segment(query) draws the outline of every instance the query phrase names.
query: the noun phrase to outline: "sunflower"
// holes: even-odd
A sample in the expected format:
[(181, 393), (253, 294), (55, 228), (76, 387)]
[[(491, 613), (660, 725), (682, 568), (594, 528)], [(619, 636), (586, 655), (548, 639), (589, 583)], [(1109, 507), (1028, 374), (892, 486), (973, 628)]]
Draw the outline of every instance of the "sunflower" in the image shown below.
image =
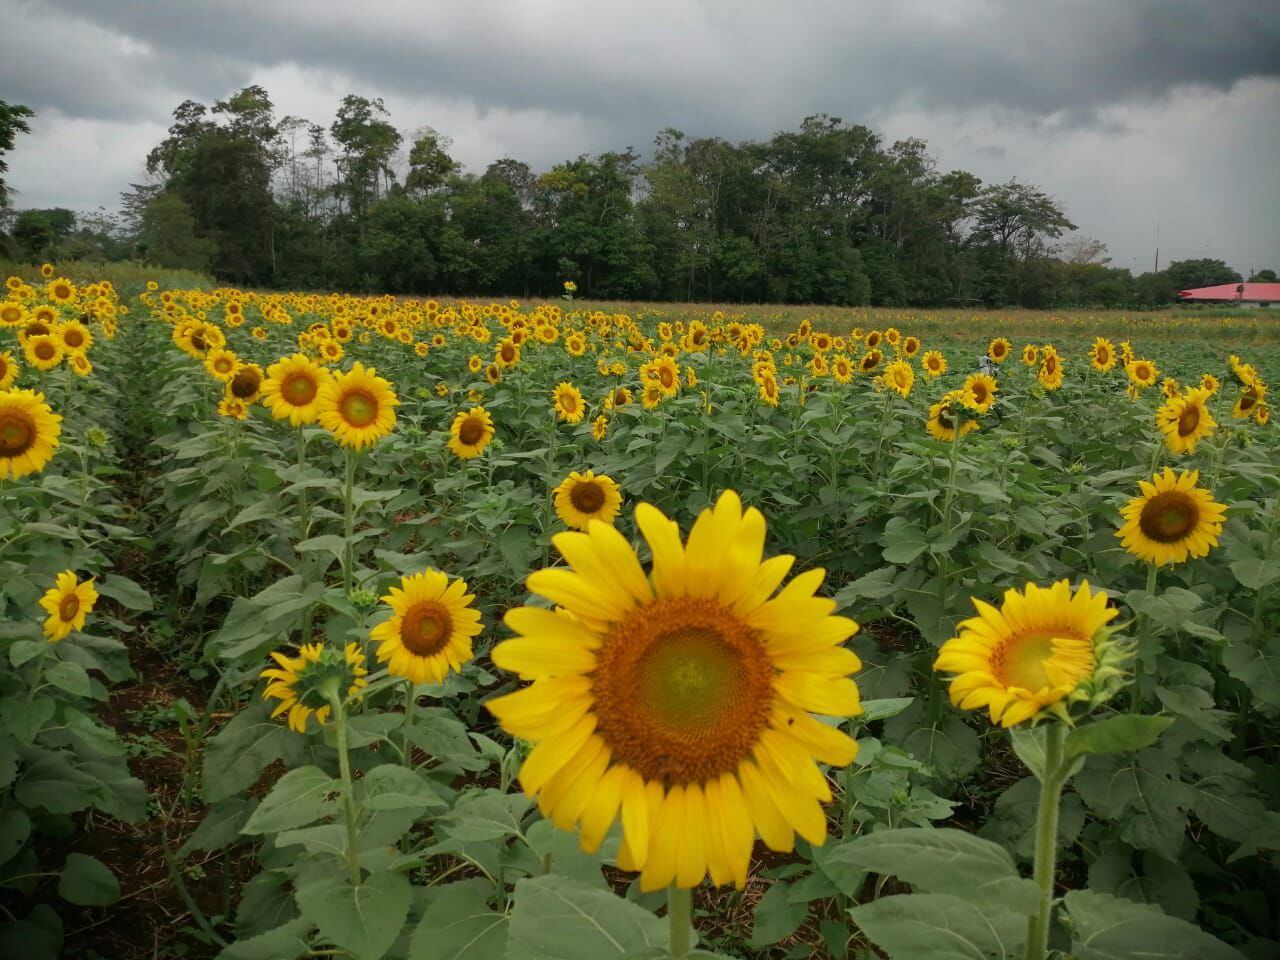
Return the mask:
[(828, 833), (822, 803), (831, 800), (830, 789), (816, 762), (845, 766), (857, 755), (857, 744), (841, 730), (812, 716), (847, 717), (860, 713), (858, 689), (849, 675), (861, 667), (857, 656), (841, 644), (859, 628), (852, 620), (832, 615), (836, 603), (813, 595), (824, 579), (821, 569), (801, 574), (775, 595), (794, 560), (789, 555), (763, 560), (766, 521), (729, 490), (701, 514), (684, 544), (677, 524), (646, 503), (636, 509), (636, 521), (654, 557), (648, 577), (630, 543), (609, 524), (593, 523), (588, 533), (562, 533), (552, 539), (571, 567), (536, 571), (528, 579), (529, 589), (562, 609), (525, 606), (509, 611), (504, 621), (518, 636), (497, 645), (490, 655), (497, 666), (534, 682), (529, 687), (489, 701), (488, 707), (510, 734), (535, 743), (519, 774), (523, 788), (561, 830), (580, 826), (580, 846), (593, 853), (617, 819), (623, 825), (618, 867), (640, 871), (641, 890), (697, 886), (709, 871), (713, 882), (744, 887), (756, 833), (774, 850), (791, 851), (796, 833), (817, 846)]
[(0, 391), (7, 391), (16, 379), (20, 370), (19, 366), (13, 357), (12, 351), (0, 351)]
[(57, 278), (49, 282), (46, 286), (46, 293), (51, 300), (60, 306), (69, 304), (75, 301), (77, 294), (74, 284), (66, 278)]
[(319, 416), (322, 391), (332, 377), (329, 371), (305, 355), (298, 353), (269, 365), (261, 391), (264, 403), (275, 419), (288, 419), (293, 426), (298, 427), (316, 422)]
[(519, 363), (521, 354), (520, 348), (510, 336), (499, 342), (496, 349), (494, 361), (499, 367), (504, 368), (512, 367)]
[(238, 356), (231, 350), (224, 348), (214, 348), (205, 355), (204, 364), (206, 371), (216, 379), (225, 383), (229, 382), (236, 373), (240, 363)]
[(965, 416), (964, 411), (967, 395), (964, 390), (956, 390), (947, 394), (937, 403), (931, 405), (926, 423), (926, 429), (929, 434), (939, 440), (950, 443), (956, 438), (958, 428), (960, 437), (980, 428), (980, 423)]
[(1265, 402), (1257, 404), (1254, 417), (1257, 424), (1261, 426), (1266, 426), (1270, 421), (1269, 405)]
[(1064, 379), (1063, 362), (1057, 352), (1050, 346), (1045, 346), (1040, 353), (1042, 357), (1038, 377), (1038, 381), (1045, 390), (1057, 390), (1062, 386)]
[(859, 370), (864, 373), (869, 373), (876, 369), (884, 357), (881, 351), (873, 348), (868, 350), (862, 359), (859, 364)]
[(779, 404), (780, 394), (778, 383), (774, 375), (770, 373), (763, 376), (759, 381), (759, 398), (765, 403), (771, 406), (776, 406)]
[(42, 470), (52, 457), (59, 442), (62, 417), (52, 412), (43, 395), (30, 390), (9, 390), (0, 393), (0, 481), (9, 477), (18, 478)]
[(330, 691), (339, 696), (345, 686), (347, 697), (353, 696), (367, 685), (365, 655), (359, 644), (351, 642), (341, 652), (336, 647), (320, 643), (305, 644), (300, 648), (295, 658), (275, 651), (271, 655), (277, 666), (262, 671), (260, 675), (269, 680), (262, 698), (281, 700), (270, 716), (275, 717), (287, 711), (288, 728), (305, 734), (308, 718), (314, 714), (318, 725), (326, 723), (331, 710)]
[(482, 407), (477, 406), (465, 412), (459, 412), (455, 417), (450, 427), (449, 449), (459, 458), (465, 460), (478, 457), (492, 440), (495, 434), (494, 423), (491, 414)]
[(556, 513), (567, 526), (586, 532), (594, 519), (611, 525), (620, 510), (622, 499), (617, 482), (608, 476), (588, 470), (584, 473), (572, 472), (554, 491)]
[(355, 450), (361, 450), (372, 445), (392, 431), (396, 423), (395, 408), (399, 403), (390, 383), (376, 374), (376, 370), (357, 361), (348, 372), (332, 377), (321, 389), (318, 418), (320, 425), (330, 432), (342, 446)]
[(1114, 368), (1117, 362), (1115, 349), (1111, 341), (1103, 337), (1097, 337), (1089, 351), (1089, 356), (1092, 369), (1099, 372), (1107, 372)]
[(841, 384), (849, 384), (853, 378), (854, 368), (848, 357), (843, 354), (837, 354), (832, 358), (831, 365), (831, 372), (834, 380)]
[(903, 338), (901, 346), (901, 354), (909, 359), (915, 356), (921, 346), (921, 341), (915, 336), (911, 335)]
[(1199, 471), (1185, 471), (1177, 475), (1167, 466), (1162, 473), (1155, 474), (1150, 482), (1140, 481), (1140, 495), (1131, 499), (1121, 511), (1124, 522), (1116, 534), (1127, 551), (1145, 561), (1159, 566), (1186, 561), (1190, 557), (1203, 557), (1217, 544), (1222, 530), (1226, 507), (1214, 501), (1212, 493), (1197, 486)]
[(93, 365), (86, 355), (82, 353), (75, 353), (69, 355), (68, 363), (75, 375), (82, 377), (88, 377), (93, 372)]
[(1126, 371), (1131, 382), (1139, 388), (1145, 388), (1154, 385), (1158, 376), (1158, 370), (1152, 361), (1142, 359), (1136, 359), (1126, 364)]
[(1176, 378), (1170, 377), (1165, 377), (1161, 383), (1161, 391), (1167, 401), (1172, 399), (1180, 393), (1181, 387)]
[(218, 415), (231, 419), (242, 421), (246, 419), (249, 408), (248, 404), (227, 392), (220, 401), (217, 409)]
[(996, 402), (998, 389), (997, 381), (988, 374), (978, 373), (969, 375), (965, 380), (962, 390), (964, 404), (976, 412), (985, 414), (990, 411)]
[(1210, 395), (1216, 395), (1221, 388), (1221, 381), (1211, 373), (1206, 373), (1201, 377), (1200, 386), (1204, 389), (1208, 391)]
[(1010, 355), (1012, 348), (1010, 341), (1003, 337), (999, 337), (990, 341), (987, 350), (987, 356), (994, 362), (1001, 365)]
[(474, 596), (467, 592), (467, 584), (461, 578), (452, 580), (438, 570), (431, 569), (404, 578), (381, 600), (392, 610), (392, 617), (371, 629), (370, 638), (379, 643), (376, 653), (377, 661), (388, 664), (389, 673), (409, 680), (415, 684), (440, 683), (451, 670), (459, 670), (464, 663), (472, 658), (472, 639), (481, 632), (480, 614), (473, 606)]
[(335, 364), (341, 361), (345, 352), (342, 344), (334, 340), (326, 340), (319, 345), (318, 353), (320, 361), (325, 364)]
[(28, 338), (24, 345), (25, 355), (32, 366), (41, 371), (48, 371), (57, 368), (63, 360), (65, 353), (59, 340), (48, 334), (39, 334)]
[(58, 327), (55, 333), (67, 353), (86, 353), (92, 346), (94, 341), (93, 334), (82, 322), (73, 319), (65, 322)]
[(925, 353), (922, 358), (922, 369), (926, 376), (932, 379), (945, 374), (947, 367), (947, 362), (945, 358), (939, 351), (932, 350)]
[(914, 383), (914, 371), (910, 364), (903, 361), (894, 361), (887, 366), (884, 373), (879, 380), (880, 385), (894, 391), (904, 398), (908, 397)]
[(45, 262), (40, 267), (40, 273), (46, 280), (52, 277), (55, 271), (52, 264)]
[(602, 413), (593, 420), (592, 427), (592, 434), (594, 441), (601, 442), (607, 437), (609, 426), (609, 420), (608, 416)]
[(654, 383), (660, 386), (665, 396), (675, 396), (680, 390), (680, 371), (679, 366), (673, 358), (662, 356), (652, 362), (641, 367), (640, 372), (642, 380), (645, 384)]
[(23, 304), (15, 300), (0, 301), (0, 328), (21, 326), (27, 320), (27, 311)]
[(1194, 453), (1197, 443), (1212, 434), (1217, 425), (1207, 406), (1211, 392), (1202, 388), (1193, 388), (1168, 400), (1156, 413), (1156, 423), (1164, 435), (1167, 447), (1175, 454)]
[(1038, 365), (1039, 359), (1039, 349), (1033, 344), (1028, 343), (1023, 347), (1022, 360), (1024, 364), (1029, 367)]
[(1232, 411), (1233, 417), (1237, 419), (1246, 419), (1254, 415), (1257, 408), (1266, 403), (1267, 387), (1260, 379), (1255, 379), (1252, 383), (1243, 387), (1235, 404)]
[(561, 382), (552, 392), (554, 408), (559, 419), (571, 424), (576, 424), (582, 420), (586, 411), (581, 392), (573, 384), (566, 382)]
[(1098, 660), (1098, 644), (1108, 636), (1104, 626), (1119, 613), (1108, 606), (1105, 591), (1093, 591), (1085, 580), (1073, 595), (1067, 579), (1045, 588), (1029, 583), (1024, 591), (1009, 589), (999, 609), (975, 598), (973, 602), (979, 616), (961, 622), (956, 636), (943, 643), (933, 669), (956, 674), (949, 685), (952, 704), (963, 709), (987, 708), (991, 722), (1007, 728), (1052, 711), (1061, 714), (1077, 689), (1091, 680)]
[(585, 353), (586, 347), (586, 340), (584, 336), (581, 332), (574, 331), (565, 337), (564, 344), (566, 350), (572, 357), (580, 357)]
[(43, 626), (43, 633), (51, 644), (65, 639), (70, 633), (83, 629), (87, 616), (92, 610), (98, 598), (98, 593), (93, 584), (93, 577), (80, 584), (73, 570), (66, 570), (58, 575), (54, 587), (48, 590), (39, 601), (40, 605), (48, 614)]
[(247, 406), (253, 403), (260, 395), (265, 374), (257, 363), (241, 363), (226, 384), (226, 392), (227, 396), (235, 399)]

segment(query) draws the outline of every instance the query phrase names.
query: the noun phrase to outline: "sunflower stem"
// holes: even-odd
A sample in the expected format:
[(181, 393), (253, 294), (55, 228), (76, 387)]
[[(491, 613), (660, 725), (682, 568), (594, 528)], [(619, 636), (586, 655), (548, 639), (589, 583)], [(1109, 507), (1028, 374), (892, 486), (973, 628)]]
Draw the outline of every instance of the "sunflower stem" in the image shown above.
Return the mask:
[[(1150, 629), (1150, 620), (1146, 613), (1139, 611), (1138, 616), (1138, 638), (1137, 651), (1133, 664), (1133, 675), (1131, 713), (1137, 713), (1141, 711), (1143, 698), (1141, 686), (1143, 667), (1143, 657), (1146, 655)], [(1153, 563), (1148, 565), (1148, 573), (1146, 587), (1146, 596), (1153, 599), (1156, 590), (1158, 567)]]
[(411, 727), (417, 702), (416, 691), (416, 685), (413, 680), (407, 680), (405, 687), (404, 731), (403, 740), (403, 749), (402, 754), (407, 765), (413, 766), (411, 752)]
[(354, 796), (354, 790), (349, 757), (345, 706), (343, 698), (335, 687), (330, 690), (329, 697), (333, 712), (341, 779), (343, 786), (343, 803), (347, 835), (345, 847), (345, 854), (351, 885), (355, 887), (360, 885), (362, 877), (358, 844), (358, 812)]
[(1030, 960), (1044, 960), (1047, 952), (1049, 929), (1053, 901), (1057, 837), (1061, 792), (1066, 779), (1067, 764), (1064, 759), (1065, 730), (1062, 724), (1054, 722), (1048, 727), (1045, 745), (1043, 776), (1041, 780), (1035, 839), (1034, 881), (1039, 893), (1037, 912), (1029, 920), (1025, 959)]
[(344, 489), (345, 517), (344, 535), (345, 539), (344, 562), (344, 581), (345, 595), (349, 598), (352, 592), (354, 580), (354, 499), (355, 453), (348, 448), (346, 456), (345, 485)]
[(307, 441), (304, 427), (299, 427), (297, 438), (297, 454), (298, 480), (300, 487), (298, 498), (300, 534), (298, 539), (306, 539), (308, 534), (309, 512), (308, 495), (303, 483), (306, 464), (306, 453)]
[(692, 921), (692, 890), (673, 885), (668, 888), (667, 907), (669, 926), (669, 951), (673, 957), (685, 957), (691, 948), (693, 932)]

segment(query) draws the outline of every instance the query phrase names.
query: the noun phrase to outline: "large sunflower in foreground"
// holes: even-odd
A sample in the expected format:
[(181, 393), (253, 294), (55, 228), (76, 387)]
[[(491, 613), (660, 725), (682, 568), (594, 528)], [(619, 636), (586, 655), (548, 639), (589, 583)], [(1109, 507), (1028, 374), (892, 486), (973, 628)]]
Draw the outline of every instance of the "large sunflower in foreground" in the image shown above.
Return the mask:
[(1104, 591), (1092, 592), (1086, 580), (1074, 594), (1065, 579), (1046, 589), (1029, 583), (1024, 591), (1008, 590), (999, 609), (976, 598), (972, 599), (979, 616), (961, 622), (956, 636), (943, 643), (933, 669), (955, 674), (949, 686), (952, 704), (963, 709), (987, 708), (991, 722), (1010, 728), (1048, 710), (1065, 708), (1063, 701), (1092, 676), (1098, 659), (1096, 645), (1101, 630), (1119, 611), (1108, 607)]
[(316, 422), (319, 416), (322, 390), (331, 378), (330, 372), (306, 355), (298, 353), (269, 365), (261, 390), (263, 402), (275, 419), (288, 419), (293, 426), (298, 427)]
[(280, 652), (270, 654), (277, 665), (262, 671), (260, 675), (270, 681), (264, 689), (263, 698), (280, 700), (271, 715), (275, 717), (287, 712), (288, 727), (299, 733), (306, 732), (308, 718), (314, 714), (318, 724), (325, 725), (331, 711), (330, 692), (347, 697), (353, 696), (367, 685), (365, 655), (359, 644), (351, 642), (342, 650), (320, 642), (300, 646), (297, 657), (290, 657)]
[(620, 509), (622, 500), (618, 483), (608, 476), (588, 470), (584, 473), (573, 471), (554, 491), (556, 513), (565, 524), (577, 530), (587, 531), (592, 520), (612, 524)]
[(1194, 453), (1198, 442), (1212, 434), (1217, 425), (1207, 406), (1211, 393), (1203, 388), (1193, 388), (1171, 398), (1156, 412), (1156, 424), (1164, 435), (1167, 448), (1175, 454)]
[(388, 664), (389, 673), (408, 679), (416, 684), (439, 683), (452, 670), (457, 670), (472, 657), (472, 639), (481, 632), (480, 614), (473, 607), (474, 596), (467, 592), (467, 583), (460, 578), (450, 581), (447, 575), (437, 570), (429, 570), (405, 577), (381, 599), (392, 609), (392, 617), (371, 629), (371, 639), (380, 643), (375, 654), (378, 660)]
[(10, 390), (0, 392), (0, 481), (9, 477), (18, 478), (42, 470), (52, 457), (58, 444), (61, 430), (61, 416), (53, 413), (43, 395), (30, 390)]
[(341, 445), (350, 449), (361, 450), (372, 445), (391, 432), (396, 423), (395, 408), (399, 403), (390, 383), (377, 375), (374, 367), (366, 367), (358, 360), (347, 373), (334, 376), (322, 387), (319, 411), (319, 424), (330, 432)]
[(1167, 466), (1162, 473), (1155, 474), (1150, 482), (1140, 480), (1140, 495), (1132, 499), (1121, 511), (1124, 522), (1116, 534), (1127, 551), (1140, 559), (1159, 566), (1183, 562), (1192, 557), (1203, 557), (1218, 544), (1225, 516), (1225, 506), (1216, 502), (1210, 492), (1197, 486), (1199, 471), (1184, 471), (1177, 475)]
[(476, 406), (467, 411), (459, 412), (455, 417), (450, 427), (449, 449), (459, 458), (465, 460), (478, 457), (493, 439), (495, 432), (492, 415), (482, 407)]
[(508, 732), (535, 744), (519, 774), (524, 789), (561, 830), (580, 825), (580, 846), (594, 852), (616, 819), (623, 823), (618, 867), (641, 871), (640, 888), (693, 887), (709, 872), (714, 883), (744, 885), (756, 834), (773, 850), (791, 851), (796, 833), (815, 845), (826, 840), (826, 821), (821, 804), (832, 796), (817, 762), (844, 766), (855, 758), (858, 745), (841, 730), (812, 716), (848, 717), (860, 712), (858, 690), (850, 676), (861, 664), (842, 643), (859, 628), (851, 619), (834, 616), (835, 602), (814, 595), (825, 574), (817, 569), (801, 574), (780, 590), (794, 557), (763, 558), (766, 521), (730, 491), (700, 515), (684, 544), (678, 526), (649, 504), (639, 505), (634, 516), (654, 558), (647, 576), (632, 545), (607, 523), (592, 523), (588, 533), (561, 533), (552, 539), (570, 566), (537, 571), (528, 578), (528, 588), (561, 609), (527, 606), (510, 610), (505, 622), (518, 636), (495, 646), (493, 663), (534, 683), (488, 703)]
[(43, 625), (43, 632), (50, 643), (59, 642), (75, 631), (81, 630), (98, 597), (92, 577), (81, 584), (72, 570), (66, 570), (59, 574), (53, 587), (42, 596), (39, 602), (48, 615)]

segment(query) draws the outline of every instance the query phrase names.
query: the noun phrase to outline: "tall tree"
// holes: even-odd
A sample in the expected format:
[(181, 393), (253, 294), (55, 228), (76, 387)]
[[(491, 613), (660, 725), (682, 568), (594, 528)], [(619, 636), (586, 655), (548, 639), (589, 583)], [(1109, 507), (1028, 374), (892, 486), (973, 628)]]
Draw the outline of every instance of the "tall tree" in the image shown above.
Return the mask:
[(387, 119), (389, 115), (382, 100), (350, 94), (343, 98), (329, 132), (340, 150), (336, 162), (340, 176), (334, 190), (347, 204), (350, 213), (359, 225), (371, 205), (394, 179), (392, 160), (402, 141), (402, 136)]

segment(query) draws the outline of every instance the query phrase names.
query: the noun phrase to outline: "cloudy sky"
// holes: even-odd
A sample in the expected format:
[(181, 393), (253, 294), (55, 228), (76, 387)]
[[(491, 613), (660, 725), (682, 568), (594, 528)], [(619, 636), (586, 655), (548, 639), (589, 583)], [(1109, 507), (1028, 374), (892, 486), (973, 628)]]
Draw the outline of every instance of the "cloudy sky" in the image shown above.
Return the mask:
[(1016, 176), (1058, 196), (1082, 232), (1107, 242), (1115, 265), (1150, 270), (1158, 221), (1162, 260), (1212, 255), (1243, 269), (1280, 266), (1280, 6), (1271, 0), (616, 0), (469, 0), (461, 2), (274, 0), (0, 0), (5, 39), (0, 59), (0, 99), (30, 105), (39, 115), (9, 158), (17, 206), (115, 207), (120, 190), (142, 178), (144, 153), (163, 137), (173, 108), (186, 98), (210, 102), (253, 82), (267, 87), (280, 115), (295, 114), (328, 125), (339, 99), (349, 91), (383, 98), (402, 131), (428, 124), (453, 138), (453, 155), (474, 171), (507, 154), (541, 169), (577, 154), (633, 146), (645, 151), (663, 126), (734, 139), (764, 138), (820, 111), (869, 125), (889, 140), (915, 135), (927, 139), (942, 169), (964, 168), (991, 182)]

